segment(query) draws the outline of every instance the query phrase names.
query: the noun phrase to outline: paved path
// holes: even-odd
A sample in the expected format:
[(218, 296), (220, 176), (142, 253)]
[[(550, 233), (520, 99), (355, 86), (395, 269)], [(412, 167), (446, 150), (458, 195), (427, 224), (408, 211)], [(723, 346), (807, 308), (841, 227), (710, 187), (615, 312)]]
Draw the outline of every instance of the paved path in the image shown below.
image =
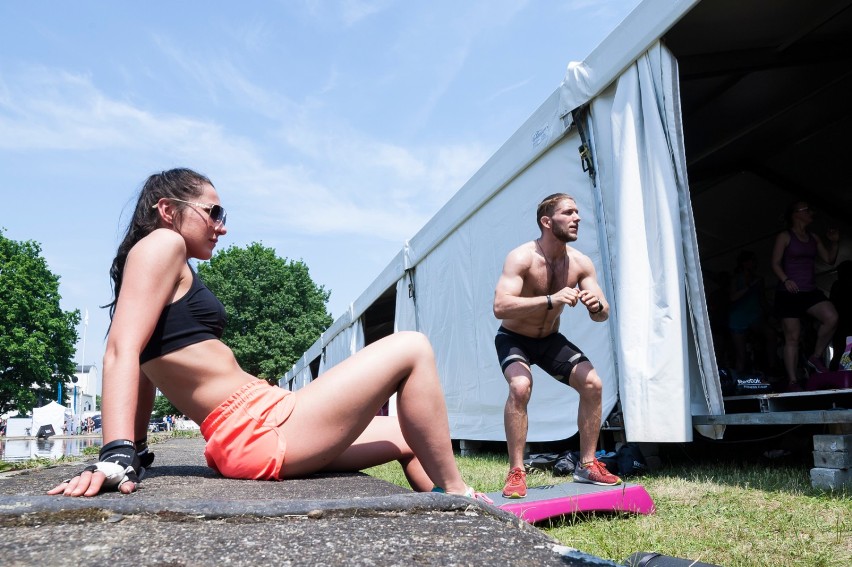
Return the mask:
[(80, 463), (0, 475), (0, 558), (3, 566), (60, 565), (198, 566), (215, 565), (250, 566), (271, 565), (617, 565), (561, 546), (541, 531), (506, 512), (459, 497), (440, 494), (419, 494), (362, 474), (327, 474), (282, 482), (242, 481), (221, 478), (204, 464), (203, 439), (170, 438), (152, 447), (157, 459), (136, 494), (107, 493), (87, 500), (45, 496), (46, 491), (81, 468)]

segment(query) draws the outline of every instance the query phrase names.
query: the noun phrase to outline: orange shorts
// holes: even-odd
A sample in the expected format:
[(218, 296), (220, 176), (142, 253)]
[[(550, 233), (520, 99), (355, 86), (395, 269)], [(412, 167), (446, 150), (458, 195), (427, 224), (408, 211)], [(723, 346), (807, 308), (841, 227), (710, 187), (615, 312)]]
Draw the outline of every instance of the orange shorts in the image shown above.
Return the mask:
[(206, 417), (200, 428), (206, 441), (205, 456), (209, 466), (227, 478), (262, 480), (279, 480), (285, 456), (286, 440), (280, 429), (292, 413), (295, 403), (295, 398), (292, 392), (273, 386), (262, 380), (256, 380), (243, 386)]

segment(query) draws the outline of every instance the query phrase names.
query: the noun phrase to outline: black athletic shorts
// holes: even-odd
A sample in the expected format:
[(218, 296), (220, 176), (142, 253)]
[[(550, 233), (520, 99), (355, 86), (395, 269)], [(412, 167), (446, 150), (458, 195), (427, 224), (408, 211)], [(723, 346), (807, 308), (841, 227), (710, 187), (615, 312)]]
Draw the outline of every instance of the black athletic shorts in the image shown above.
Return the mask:
[(540, 338), (532, 338), (511, 331), (501, 326), (498, 330), (495, 340), (495, 345), (500, 366), (504, 373), (509, 365), (515, 362), (523, 362), (528, 366), (537, 365), (559, 381), (567, 385), (573, 368), (580, 363), (589, 360), (578, 347), (569, 341), (561, 333), (556, 333)]
[(795, 293), (791, 293), (784, 289), (777, 289), (775, 296), (775, 315), (779, 318), (799, 318), (805, 315), (808, 309), (819, 303), (828, 300), (823, 292), (819, 289), (810, 291), (802, 291)]

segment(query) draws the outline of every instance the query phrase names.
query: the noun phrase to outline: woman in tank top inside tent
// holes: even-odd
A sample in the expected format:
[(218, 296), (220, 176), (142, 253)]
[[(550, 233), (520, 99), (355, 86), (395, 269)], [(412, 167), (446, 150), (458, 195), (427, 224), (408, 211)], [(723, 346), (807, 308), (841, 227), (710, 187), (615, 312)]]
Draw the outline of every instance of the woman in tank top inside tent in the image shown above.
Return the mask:
[[(397, 459), (414, 491), (436, 490), (489, 501), (464, 483), (456, 465), (450, 439), (447, 412), (431, 346), (422, 333), (399, 332), (374, 343), (327, 371), (323, 377), (292, 393), (245, 373), (220, 337), (225, 325), (225, 309), (187, 262), (191, 259), (209, 260), (219, 239), (227, 234), (226, 215), (214, 186), (207, 178), (186, 168), (151, 175), (142, 187), (134, 213), (111, 268), (115, 300), (110, 305), (111, 321), (103, 364), (103, 442), (98, 462), (48, 492), (70, 496), (94, 496), (104, 489), (116, 489), (125, 494), (133, 492), (154, 455), (147, 451), (147, 429), (157, 388), (183, 413), (201, 425), (207, 463), (229, 478), (282, 480), (321, 471), (355, 471)], [(398, 417), (375, 416), (393, 393), (397, 394)]]
[(826, 236), (828, 246), (813, 232), (807, 230), (814, 217), (814, 210), (804, 201), (796, 201), (789, 206), (785, 214), (788, 229), (778, 234), (775, 240), (772, 259), (772, 268), (779, 281), (775, 296), (775, 314), (781, 320), (785, 341), (783, 352), (783, 359), (790, 391), (800, 389), (796, 374), (802, 317), (808, 315), (817, 320), (819, 325), (813, 351), (805, 361), (811, 371), (820, 372), (828, 371), (822, 357), (837, 324), (838, 315), (833, 305), (816, 285), (815, 275), (815, 260), (817, 256), (828, 265), (833, 265), (837, 258), (839, 238), (839, 232), (835, 229), (828, 230)]

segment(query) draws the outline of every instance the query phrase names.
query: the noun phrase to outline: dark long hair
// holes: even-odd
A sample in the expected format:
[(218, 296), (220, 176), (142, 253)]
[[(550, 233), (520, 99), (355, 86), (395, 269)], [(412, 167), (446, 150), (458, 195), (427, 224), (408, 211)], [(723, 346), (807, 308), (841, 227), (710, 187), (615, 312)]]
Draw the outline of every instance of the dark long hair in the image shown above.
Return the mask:
[[(170, 198), (189, 200), (202, 194), (204, 184), (212, 184), (207, 177), (189, 169), (179, 168), (150, 175), (140, 190), (134, 212), (110, 269), (113, 292), (113, 301), (105, 306), (109, 308), (110, 321), (112, 320), (122, 285), (124, 267), (130, 250), (136, 243), (159, 227), (160, 216), (155, 207), (161, 198)], [(186, 207), (185, 203), (175, 202), (176, 209), (181, 210)]]

